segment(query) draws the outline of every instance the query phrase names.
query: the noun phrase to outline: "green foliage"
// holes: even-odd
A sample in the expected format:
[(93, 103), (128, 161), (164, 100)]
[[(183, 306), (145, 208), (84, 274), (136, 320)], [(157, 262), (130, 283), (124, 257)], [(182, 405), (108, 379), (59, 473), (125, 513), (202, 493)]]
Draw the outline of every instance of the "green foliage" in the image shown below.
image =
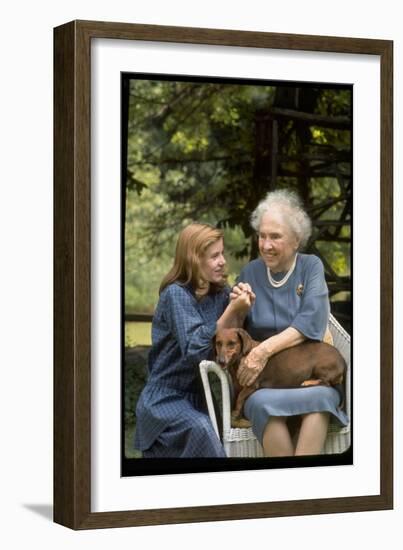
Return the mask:
[[(256, 122), (265, 117), (286, 90), (266, 85), (244, 85), (231, 83), (145, 80), (131, 79), (130, 87), (125, 243), (125, 311), (153, 312), (158, 296), (158, 286), (172, 264), (176, 238), (180, 229), (192, 221), (214, 223), (225, 229), (225, 242), (230, 282), (233, 282), (241, 267), (256, 251), (249, 222), (250, 214), (272, 184), (265, 171), (271, 151), (262, 147)], [(291, 120), (280, 127), (279, 142), (283, 173), (277, 175), (275, 186), (294, 188), (304, 197), (311, 217), (319, 222), (339, 219), (346, 203), (345, 188), (340, 184), (349, 178), (350, 131), (343, 129), (311, 125), (308, 132), (300, 132), (295, 121)], [(345, 89), (315, 88), (300, 96), (303, 107), (322, 116), (351, 117), (351, 92)], [(349, 276), (349, 225), (340, 228), (337, 238), (344, 237), (346, 242), (332, 242), (332, 234), (319, 224), (311, 241), (337, 274)], [(318, 160), (309, 161), (318, 174), (307, 181), (295, 176), (302, 165), (301, 142), (306, 156)], [(337, 161), (337, 177), (330, 177), (325, 173), (329, 166), (336, 163), (329, 155), (329, 150), (347, 154), (345, 163)]]
[(147, 346), (151, 346), (151, 322), (125, 322), (125, 347)]
[(134, 440), (134, 435), (136, 423), (136, 405), (140, 394), (145, 384), (147, 376), (147, 360), (149, 348), (143, 347), (139, 347), (134, 349), (125, 348), (124, 395), (124, 413), (125, 435), (125, 454), (127, 458), (135, 458), (142, 455), (133, 448)]

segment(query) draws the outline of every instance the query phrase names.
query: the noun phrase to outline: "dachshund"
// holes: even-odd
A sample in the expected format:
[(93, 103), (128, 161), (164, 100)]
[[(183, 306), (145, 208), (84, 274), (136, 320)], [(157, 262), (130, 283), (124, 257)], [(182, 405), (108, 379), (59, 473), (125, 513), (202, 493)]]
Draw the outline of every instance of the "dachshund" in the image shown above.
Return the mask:
[(253, 348), (260, 343), (253, 340), (245, 330), (240, 328), (219, 329), (213, 339), (213, 346), (215, 353), (215, 361), (230, 374), (233, 383), (235, 408), (232, 412), (232, 427), (250, 427), (250, 422), (241, 417), (245, 400), (255, 391), (260, 388), (287, 388), (306, 387), (319, 385), (332, 386), (342, 383), (346, 372), (346, 363), (339, 351), (332, 345), (322, 342), (307, 340), (299, 344), (281, 351), (270, 357), (264, 368), (258, 376), (254, 384), (250, 386), (240, 386), (237, 376), (237, 372), (244, 359)]

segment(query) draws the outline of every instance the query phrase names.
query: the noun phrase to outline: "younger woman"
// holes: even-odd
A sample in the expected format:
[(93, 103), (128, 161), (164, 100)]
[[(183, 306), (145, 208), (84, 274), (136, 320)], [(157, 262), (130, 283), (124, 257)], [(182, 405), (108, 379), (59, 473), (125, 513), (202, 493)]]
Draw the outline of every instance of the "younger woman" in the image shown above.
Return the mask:
[(149, 356), (149, 377), (139, 399), (136, 410), (137, 420), (135, 447), (141, 450), (144, 457), (225, 457), (225, 452), (214, 430), (207, 413), (198, 378), (198, 370), (200, 361), (209, 357), (212, 351), (212, 338), (218, 328), (239, 326), (249, 309), (253, 298), (249, 292), (242, 292), (229, 303), (229, 290), (226, 284), (223, 233), (210, 225), (194, 223), (181, 230), (177, 244), (174, 265), (161, 283), (159, 300), (154, 316), (152, 328), (152, 346)]

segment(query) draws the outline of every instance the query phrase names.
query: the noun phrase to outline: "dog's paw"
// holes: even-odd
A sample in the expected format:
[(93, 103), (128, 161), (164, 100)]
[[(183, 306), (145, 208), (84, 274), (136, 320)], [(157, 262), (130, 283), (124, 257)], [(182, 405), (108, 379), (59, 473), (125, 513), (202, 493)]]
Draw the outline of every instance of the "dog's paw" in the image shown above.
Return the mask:
[(251, 422), (245, 418), (241, 417), (237, 415), (232, 415), (231, 418), (231, 427), (236, 428), (244, 429), (249, 428), (252, 426)]
[(308, 379), (310, 380), (306, 380), (300, 385), (303, 387), (307, 387), (321, 385), (322, 383), (322, 381), (317, 379)]

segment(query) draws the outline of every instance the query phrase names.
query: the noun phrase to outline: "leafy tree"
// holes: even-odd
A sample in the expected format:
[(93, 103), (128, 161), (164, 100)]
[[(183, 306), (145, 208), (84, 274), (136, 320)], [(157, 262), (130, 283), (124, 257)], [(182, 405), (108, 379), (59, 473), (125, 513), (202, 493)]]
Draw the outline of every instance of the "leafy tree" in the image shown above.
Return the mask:
[(249, 224), (249, 216), (261, 198), (271, 189), (281, 187), (293, 188), (300, 194), (314, 222), (315, 231), (308, 248), (321, 256), (325, 263), (332, 293), (349, 290), (350, 278), (351, 140), (351, 89), (338, 87), (283, 85), (279, 86), (254, 83), (235, 83), (231, 81), (145, 80), (132, 78), (128, 90), (127, 187), (126, 206), (126, 303), (144, 310), (152, 310), (155, 299), (151, 300), (143, 290), (150, 284), (155, 289), (172, 261), (173, 247), (178, 231), (190, 221), (204, 221), (217, 224), (226, 229), (226, 247), (231, 257), (231, 269), (234, 275), (242, 264), (257, 253), (256, 242)]

